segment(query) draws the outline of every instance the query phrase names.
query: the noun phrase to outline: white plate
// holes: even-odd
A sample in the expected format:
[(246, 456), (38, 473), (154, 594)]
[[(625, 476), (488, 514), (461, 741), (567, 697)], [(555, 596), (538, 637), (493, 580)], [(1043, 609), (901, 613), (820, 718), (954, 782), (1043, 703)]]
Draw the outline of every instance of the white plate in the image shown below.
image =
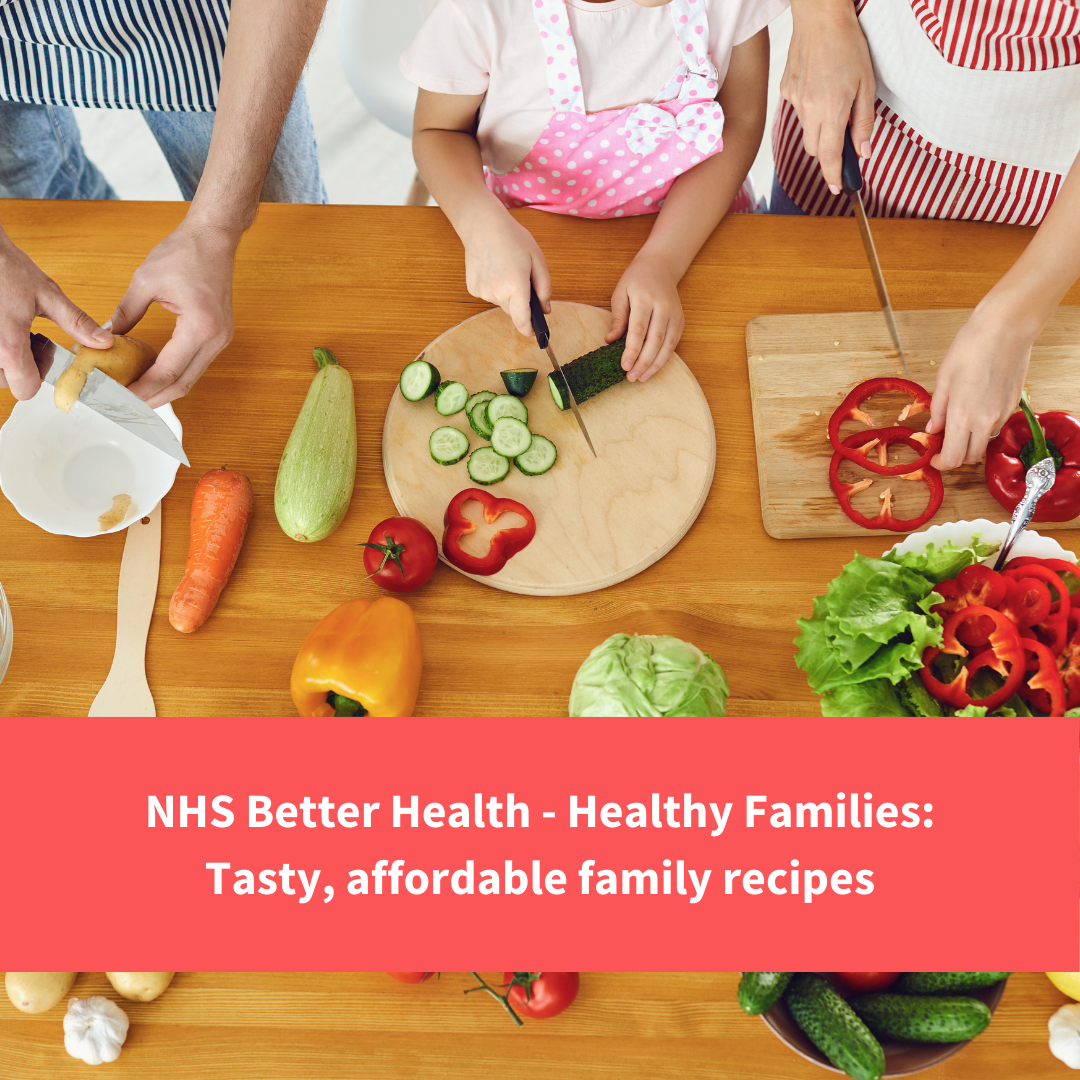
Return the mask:
[[(986, 518), (935, 525), (924, 531), (911, 535), (890, 549), (902, 554), (923, 551), (930, 542), (939, 547), (950, 540), (959, 546), (969, 545), (973, 536), (978, 534), (982, 542), (1002, 544), (1008, 534), (1009, 522), (991, 522)], [(1010, 559), (1021, 556), (1061, 559), (1071, 562), (1077, 562), (1075, 553), (1064, 549), (1053, 539), (1039, 534), (1028, 528), (1019, 537), (1010, 552)], [(998, 555), (996, 551), (982, 561), (992, 566)]]
[[(22, 517), (50, 533), (82, 537), (100, 535), (98, 517), (112, 508), (114, 495), (129, 494), (132, 501), (126, 518), (107, 532), (118, 532), (153, 509), (173, 485), (180, 462), (90, 409), (82, 406), (67, 414), (54, 406), (52, 385), (44, 384), (32, 400), (18, 402), (0, 432), (0, 489)], [(182, 442), (182, 427), (170, 404), (155, 410)]]

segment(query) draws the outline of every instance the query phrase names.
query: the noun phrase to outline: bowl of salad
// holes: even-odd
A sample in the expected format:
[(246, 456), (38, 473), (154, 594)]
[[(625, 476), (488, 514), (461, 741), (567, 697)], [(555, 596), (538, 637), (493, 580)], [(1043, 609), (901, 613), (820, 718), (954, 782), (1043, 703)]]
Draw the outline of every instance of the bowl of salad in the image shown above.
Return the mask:
[(802, 1057), (827, 1070), (861, 1080), (907, 1076), (934, 1067), (961, 1049), (988, 1026), (992, 1015), (1000, 1001), (1009, 972), (816, 973), (743, 973), (739, 988), (739, 1003), (746, 1012), (760, 1016), (777, 1037)]
[(804, 670), (826, 716), (1067, 716), (1080, 706), (1080, 571), (1075, 554), (1031, 529), (1022, 534), (1000, 574), (993, 567), (1009, 524), (978, 519), (935, 526), (908, 537), (877, 559), (857, 554), (814, 602), (813, 616), (799, 620), (797, 665)]

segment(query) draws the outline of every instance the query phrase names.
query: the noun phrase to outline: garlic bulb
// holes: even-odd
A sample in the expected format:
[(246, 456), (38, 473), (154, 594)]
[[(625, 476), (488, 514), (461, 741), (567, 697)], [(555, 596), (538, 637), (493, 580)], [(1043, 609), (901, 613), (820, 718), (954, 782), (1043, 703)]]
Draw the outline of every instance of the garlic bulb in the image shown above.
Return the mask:
[(1071, 1068), (1080, 1070), (1080, 1004), (1069, 1004), (1061, 1007), (1050, 1019), (1049, 1024), (1050, 1035), (1049, 1046), (1053, 1055)]
[(129, 1021), (122, 1009), (112, 1001), (99, 995), (85, 999), (71, 998), (63, 1023), (65, 1034), (65, 1048), (70, 1055), (92, 1065), (115, 1061), (127, 1036)]

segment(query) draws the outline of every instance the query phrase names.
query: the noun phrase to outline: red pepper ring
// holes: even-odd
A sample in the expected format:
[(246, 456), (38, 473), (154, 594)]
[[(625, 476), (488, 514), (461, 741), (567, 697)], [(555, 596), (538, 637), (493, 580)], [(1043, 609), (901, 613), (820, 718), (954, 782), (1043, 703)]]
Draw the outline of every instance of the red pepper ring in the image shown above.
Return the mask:
[(1025, 650), (1034, 654), (1037, 662), (1034, 671), (1018, 689), (1022, 697), (1048, 716), (1062, 717), (1066, 708), (1066, 690), (1054, 655), (1048, 647), (1037, 641), (1021, 640)]
[(828, 430), (829, 440), (836, 452), (843, 453), (839, 431), (844, 420), (855, 419), (869, 427), (874, 428), (872, 418), (859, 407), (876, 394), (884, 392), (900, 392), (908, 394), (913, 398), (912, 404), (904, 408), (898, 418), (898, 422), (930, 410), (931, 396), (922, 386), (911, 381), (896, 377), (883, 377), (867, 380), (855, 387), (837, 408), (830, 419)]
[(1057, 599), (1051, 598), (1050, 614), (1054, 615), (1059, 614), (1063, 611), (1067, 615), (1070, 608), (1070, 595), (1068, 589), (1059, 575), (1045, 565), (1031, 564), (1017, 568), (1012, 568), (1008, 565), (1003, 569), (1002, 574), (1007, 577), (1017, 580), (1024, 578), (1036, 578), (1050, 585), (1057, 594)]
[[(841, 456), (876, 474), (886, 476), (901, 476), (920, 469), (927, 465), (940, 448), (944, 436), (940, 434), (930, 435), (902, 426), (886, 428), (872, 428), (863, 432), (856, 432), (844, 439), (836, 450)], [(904, 443), (921, 454), (915, 461), (888, 466), (888, 448), (895, 443)], [(873, 461), (869, 453), (876, 448), (879, 461)]]
[[(489, 492), (477, 487), (460, 491), (450, 502), (444, 516), (445, 527), (442, 545), (442, 554), (450, 564), (467, 573), (480, 576), (488, 576), (499, 572), (510, 558), (525, 548), (535, 536), (536, 528), (534, 516), (525, 506), (513, 500), (497, 498)], [(476, 531), (478, 525), (463, 515), (463, 505), (472, 499), (481, 504), (486, 523), (492, 524), (503, 514), (509, 512), (516, 513), (525, 519), (525, 525), (516, 528), (500, 530), (491, 537), (488, 551), (482, 556), (475, 556), (462, 550), (460, 546), (461, 538)]]

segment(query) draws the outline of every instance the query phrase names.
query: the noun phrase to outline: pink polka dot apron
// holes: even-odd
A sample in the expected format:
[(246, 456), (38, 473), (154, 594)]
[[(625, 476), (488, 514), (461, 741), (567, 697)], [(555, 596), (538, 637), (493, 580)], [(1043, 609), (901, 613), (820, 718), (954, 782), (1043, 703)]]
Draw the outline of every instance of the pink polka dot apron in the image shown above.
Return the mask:
[[(533, 0), (534, 14), (546, 55), (547, 78), (554, 114), (527, 156), (505, 176), (487, 172), (487, 185), (507, 207), (529, 207), (597, 219), (657, 213), (676, 177), (722, 149), (723, 112), (716, 100), (718, 73), (707, 53), (708, 31), (704, 0), (671, 0), (669, 7), (683, 60), (655, 101), (587, 115), (578, 70), (578, 59), (564, 0)], [(745, 185), (735, 204), (747, 198)]]

